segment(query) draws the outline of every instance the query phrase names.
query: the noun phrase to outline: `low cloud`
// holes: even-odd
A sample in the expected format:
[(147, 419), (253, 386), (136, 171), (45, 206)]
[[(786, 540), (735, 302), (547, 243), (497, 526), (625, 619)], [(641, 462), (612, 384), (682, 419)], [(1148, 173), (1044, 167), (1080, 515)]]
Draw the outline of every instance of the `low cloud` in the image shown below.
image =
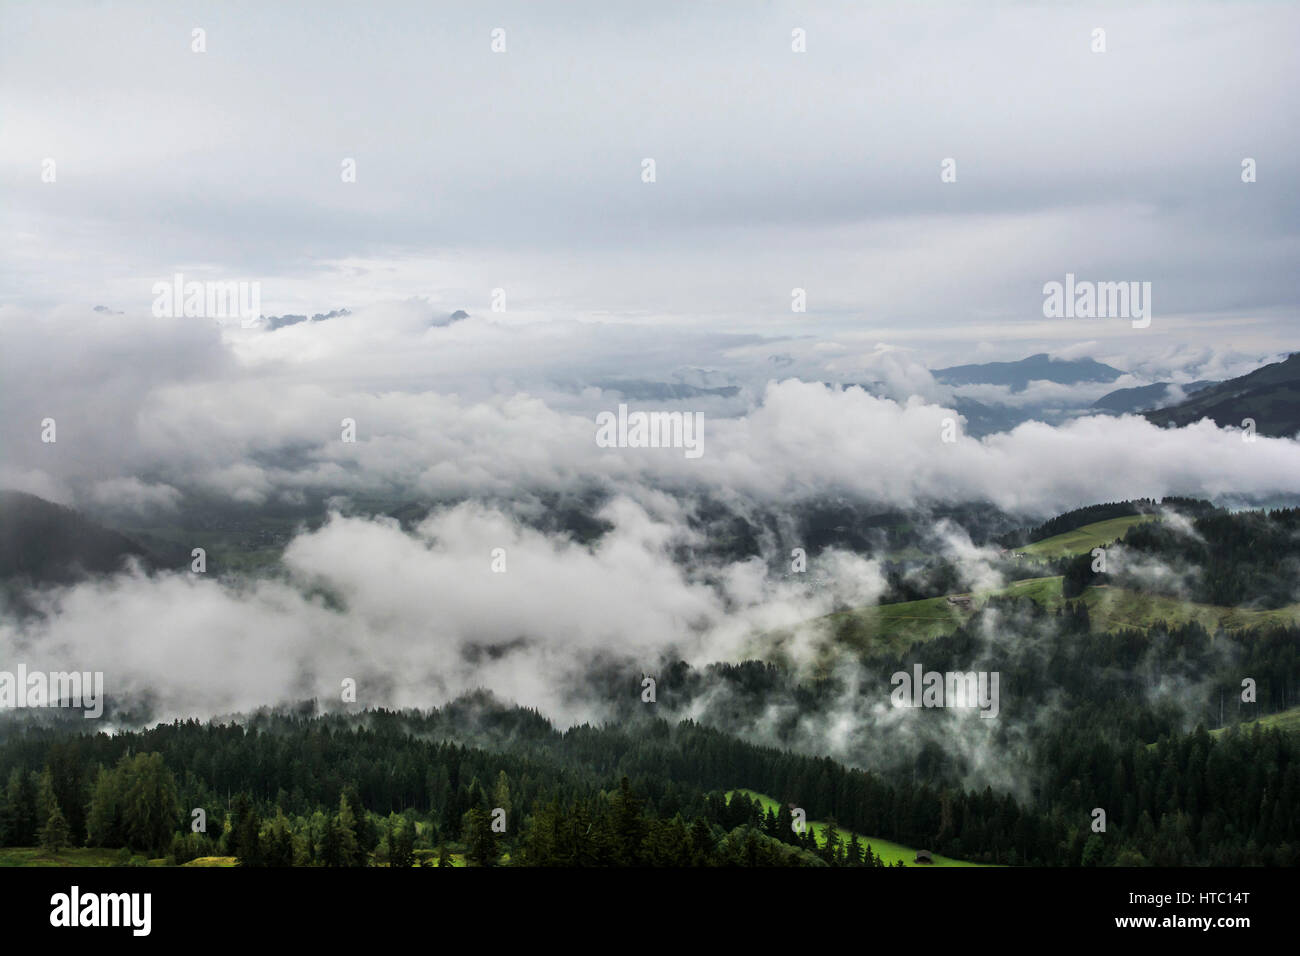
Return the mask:
[[(526, 527), (502, 511), (469, 503), (435, 513), (408, 534), (390, 520), (334, 516), (320, 529), (294, 537), (284, 554), (282, 575), (254, 580), (168, 572), (149, 576), (137, 570), (44, 592), (35, 598), (40, 614), (0, 624), (0, 655), (38, 668), (104, 671), (108, 695), (120, 702), (147, 702), (155, 719), (239, 710), (311, 697), (338, 704), (343, 679), (357, 680), (359, 705), (430, 707), (482, 686), (566, 722), (601, 718), (598, 701), (573, 697), (594, 661), (604, 660), (634, 676), (672, 657), (700, 664), (759, 651), (772, 629), (795, 628), (839, 605), (874, 602), (884, 588), (875, 562), (832, 552), (822, 558), (825, 587), (811, 591), (750, 561), (686, 571), (672, 560), (670, 549), (693, 535), (684, 525), (657, 519), (629, 499), (615, 499), (600, 514), (613, 528), (591, 547)], [(816, 647), (794, 643), (783, 648), (799, 668), (810, 666)]]
[[(8, 413), (0, 426), (6, 483), (96, 509), (171, 510), (181, 496), (196, 493), (250, 505), (303, 500), (304, 495), (446, 500), (596, 489), (643, 500), (651, 487), (680, 495), (712, 490), (768, 505), (838, 494), (897, 508), (933, 502), (985, 501), (1012, 512), (1045, 514), (1097, 501), (1176, 494), (1255, 497), (1300, 493), (1300, 444), (1270, 437), (1243, 444), (1238, 433), (1203, 422), (1177, 430), (1160, 429), (1137, 417), (1081, 417), (1056, 425), (1030, 421), (1008, 432), (943, 442), (945, 420), (961, 418), (930, 375), (903, 352), (879, 348), (850, 364), (882, 392), (822, 383), (834, 373), (801, 360), (802, 371), (771, 378), (775, 342), (762, 350), (746, 337), (735, 358), (725, 337), (623, 325), (548, 323), (512, 327), (475, 319), (430, 329), (426, 306), (405, 303), (269, 332), (207, 327), (200, 321), (94, 316), (75, 329), (13, 312), (0, 314), (19, 346), (4, 355), (0, 388)], [(703, 457), (687, 460), (678, 449), (598, 448), (594, 416), (614, 409), (625, 396), (592, 383), (621, 377), (669, 384), (740, 382), (737, 392), (631, 403), (633, 408), (703, 412)], [(42, 443), (40, 422), (48, 416), (58, 421), (58, 442)], [(344, 441), (345, 420), (355, 421), (355, 442)], [(718, 361), (682, 365), (682, 353)]]

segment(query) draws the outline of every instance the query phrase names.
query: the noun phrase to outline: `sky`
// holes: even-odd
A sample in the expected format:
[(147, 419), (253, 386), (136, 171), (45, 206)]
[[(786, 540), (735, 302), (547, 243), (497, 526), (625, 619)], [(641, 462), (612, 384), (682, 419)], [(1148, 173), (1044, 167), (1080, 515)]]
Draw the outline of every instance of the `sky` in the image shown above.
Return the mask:
[[(418, 298), (440, 312), (490, 310), (493, 289), (505, 289), (504, 321), (630, 323), (698, 333), (747, 333), (916, 349), (931, 366), (1094, 344), (1101, 352), (1138, 355), (1190, 345), (1265, 354), (1292, 348), (1297, 298), (1297, 135), (1293, 51), (1300, 34), (1300, 9), (1284, 4), (560, 4), (509, 4), (5, 4), (0, 10), (1, 304), (43, 311), (70, 304), (144, 313), (159, 279), (256, 280), (265, 314), (324, 312)], [(1084, 279), (1151, 281), (1154, 323), (1141, 331), (1120, 320), (1044, 319), (1042, 286), (1070, 272)], [(791, 312), (792, 289), (806, 289), (807, 312)], [(1256, 160), (1257, 181), (1241, 182), (1242, 159)], [(955, 160), (956, 182), (940, 181), (943, 160)], [(343, 182), (343, 161), (355, 160), (356, 182)], [(642, 181), (644, 159), (655, 160), (655, 182)], [(1095, 28), (1105, 30), (1105, 53), (1093, 52)], [(42, 181), (45, 160), (55, 160), (55, 182)], [(794, 30), (804, 30), (806, 51), (792, 50)], [(493, 52), (493, 30), (504, 30), (504, 52)]]

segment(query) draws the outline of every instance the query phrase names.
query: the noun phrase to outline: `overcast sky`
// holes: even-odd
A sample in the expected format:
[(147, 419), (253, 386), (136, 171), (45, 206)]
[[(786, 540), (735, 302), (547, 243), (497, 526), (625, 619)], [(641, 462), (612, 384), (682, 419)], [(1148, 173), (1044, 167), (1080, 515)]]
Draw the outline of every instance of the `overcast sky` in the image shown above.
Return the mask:
[[(316, 312), (422, 296), (436, 309), (487, 312), (492, 288), (506, 288), (509, 314), (520, 321), (577, 317), (914, 345), (950, 362), (973, 350), (997, 358), (1102, 339), (1112, 351), (1197, 342), (1267, 353), (1292, 348), (1298, 290), (1296, 69), (1300, 11), (1286, 4), (627, 4), (7, 3), (0, 7), (0, 169), (3, 303), (46, 309), (70, 303), (147, 311), (152, 283), (179, 271), (192, 278), (260, 280), (265, 313)], [(1069, 272), (1086, 279), (1151, 281), (1155, 322), (1141, 333), (1122, 321), (1044, 320), (1042, 285)], [(791, 313), (791, 288), (807, 289), (808, 313)], [(1258, 182), (1241, 183), (1244, 157), (1257, 160)], [(956, 160), (957, 182), (940, 182), (943, 159)], [(206, 53), (191, 52), (193, 29), (205, 29)], [(642, 159), (656, 160), (656, 182), (642, 182)], [(341, 163), (356, 160), (356, 183), (342, 182)], [(794, 29), (806, 30), (806, 53), (791, 50)], [(1105, 29), (1106, 53), (1091, 52), (1096, 27)], [(56, 160), (56, 182), (42, 182), (43, 160)], [(505, 53), (491, 51), (495, 28), (505, 30)]]

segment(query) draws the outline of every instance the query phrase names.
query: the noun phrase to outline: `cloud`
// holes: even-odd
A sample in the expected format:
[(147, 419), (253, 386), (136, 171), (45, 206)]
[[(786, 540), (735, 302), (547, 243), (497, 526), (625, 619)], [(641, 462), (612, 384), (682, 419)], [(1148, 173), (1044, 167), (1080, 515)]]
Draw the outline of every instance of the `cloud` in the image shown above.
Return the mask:
[[(875, 349), (853, 363), (861, 377), (881, 381), (880, 395), (782, 374), (778, 381), (758, 340), (626, 324), (554, 322), (509, 326), (478, 318), (430, 329), (426, 305), (416, 302), (362, 310), (321, 323), (301, 323), (271, 332), (221, 328), (203, 321), (94, 316), (76, 325), (15, 310), (0, 311), (0, 329), (15, 345), (0, 358), (0, 394), (9, 413), (0, 423), (7, 481), (89, 507), (174, 508), (180, 495), (199, 494), (251, 505), (350, 495), (394, 499), (524, 498), (534, 493), (599, 491), (645, 501), (650, 488), (685, 496), (708, 492), (772, 507), (833, 494), (900, 508), (938, 502), (985, 501), (1012, 512), (1050, 513), (1097, 501), (1176, 494), (1257, 497), (1300, 492), (1300, 444), (1266, 437), (1249, 444), (1207, 422), (1176, 430), (1159, 429), (1138, 417), (1081, 417), (1056, 425), (1030, 421), (1008, 432), (944, 443), (944, 420), (959, 417), (931, 376), (904, 351)], [(688, 459), (681, 448), (600, 448), (595, 441), (595, 416), (627, 399), (591, 383), (611, 379), (672, 383), (738, 382), (737, 393), (631, 404), (633, 410), (667, 408), (704, 414), (702, 458)], [(845, 370), (800, 359), (798, 374), (829, 378)], [(58, 421), (58, 443), (42, 443), (39, 423), (48, 415)], [(355, 422), (355, 442), (344, 441), (345, 419)]]
[(90, 489), (91, 500), (105, 509), (141, 513), (151, 513), (175, 511), (182, 497), (181, 492), (166, 484), (148, 484), (135, 477), (120, 477), (97, 482)]
[(758, 561), (687, 572), (671, 559), (670, 548), (692, 534), (681, 524), (655, 518), (629, 499), (614, 499), (602, 513), (613, 529), (591, 547), (525, 527), (501, 511), (469, 503), (437, 512), (409, 534), (390, 521), (334, 516), (320, 529), (295, 536), (284, 553), (284, 576), (252, 580), (170, 572), (149, 576), (136, 570), (42, 593), (34, 598), (42, 614), (0, 622), (0, 655), (35, 668), (104, 671), (108, 694), (120, 701), (149, 701), (156, 718), (237, 710), (310, 697), (337, 703), (344, 678), (357, 680), (359, 705), (430, 707), (482, 686), (568, 722), (600, 717), (600, 701), (573, 695), (596, 660), (606, 660), (630, 675), (657, 668), (668, 654), (701, 664), (754, 649), (768, 630), (794, 627), (828, 612), (838, 602), (872, 602), (884, 588), (875, 563), (848, 555), (828, 553), (829, 584), (816, 592), (767, 573)]

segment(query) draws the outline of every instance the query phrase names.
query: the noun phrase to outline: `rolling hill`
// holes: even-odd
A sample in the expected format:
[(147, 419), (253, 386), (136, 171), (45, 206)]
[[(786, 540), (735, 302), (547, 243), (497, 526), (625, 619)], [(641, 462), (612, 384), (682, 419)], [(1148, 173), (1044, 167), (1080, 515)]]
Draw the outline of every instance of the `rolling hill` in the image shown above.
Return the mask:
[(1180, 427), (1208, 418), (1221, 427), (1241, 428), (1244, 419), (1254, 419), (1257, 434), (1273, 437), (1294, 437), (1300, 430), (1300, 353), (1293, 353), (1285, 361), (1269, 364), (1248, 374), (1201, 390), (1180, 403), (1162, 409), (1145, 412), (1145, 418), (1158, 425)]
[(100, 525), (76, 511), (23, 492), (0, 490), (0, 578), (23, 578), (39, 583), (61, 583), (71, 581), (85, 574), (110, 573), (121, 568), (128, 559), (135, 558), (152, 567), (153, 557), (147, 549), (127, 536)]
[[(1000, 590), (964, 595), (971, 598), (972, 611), (964, 611), (950, 604), (947, 596), (908, 602), (863, 607), (828, 615), (824, 620), (839, 643), (864, 652), (887, 650), (897, 651), (954, 632), (964, 618), (983, 607), (993, 596), (1013, 596), (1031, 599), (1051, 612), (1065, 605), (1061, 590), (1061, 576), (1021, 579)], [(1092, 630), (1100, 632), (1126, 627), (1144, 630), (1159, 622), (1174, 625), (1196, 621), (1209, 630), (1246, 630), (1273, 625), (1300, 623), (1300, 603), (1264, 611), (1207, 604), (1111, 586), (1088, 588), (1079, 599), (1087, 604)]]
[(1180, 388), (1185, 395), (1190, 395), (1218, 383), (1214, 381), (1202, 380), (1179, 386), (1169, 382), (1160, 382), (1149, 385), (1118, 389), (1108, 393), (1093, 403), (1092, 408), (1102, 411), (1116, 414), (1135, 413), (1154, 408), (1168, 399), (1171, 388)]
[(1145, 514), (1119, 517), (1089, 524), (1070, 531), (1030, 543), (1019, 550), (1028, 555), (1038, 558), (1049, 558), (1089, 552), (1096, 547), (1104, 547), (1121, 538), (1132, 526), (1155, 519), (1155, 515)]

